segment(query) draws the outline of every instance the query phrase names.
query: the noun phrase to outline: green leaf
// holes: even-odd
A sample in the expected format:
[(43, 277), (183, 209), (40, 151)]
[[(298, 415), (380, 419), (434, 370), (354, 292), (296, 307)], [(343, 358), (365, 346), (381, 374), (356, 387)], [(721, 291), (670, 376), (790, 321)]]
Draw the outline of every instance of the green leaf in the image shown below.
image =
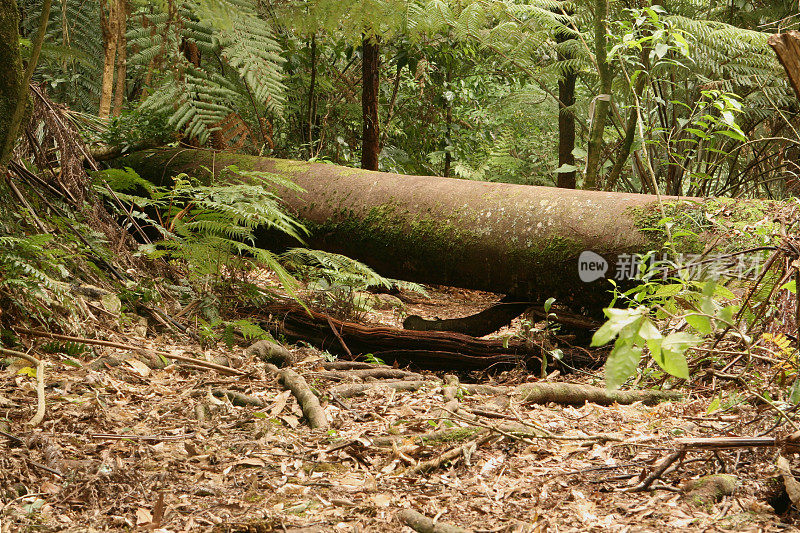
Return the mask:
[(578, 168), (574, 165), (567, 164), (565, 163), (555, 170), (556, 173), (566, 173), (575, 172)]
[(31, 378), (35, 378), (37, 373), (36, 374), (36, 369), (32, 367), (24, 367), (17, 371), (17, 374), (21, 375), (25, 375), (31, 377)]
[[(604, 312), (608, 318), (607, 322), (600, 327), (593, 337), (591, 346), (600, 346), (609, 342), (627, 326), (629, 326), (640, 320), (647, 311), (646, 307), (640, 306), (634, 309), (627, 309), (605, 308)], [(638, 325), (632, 332), (638, 331)]]
[(648, 341), (648, 346), (655, 361), (663, 370), (676, 377), (688, 380), (689, 374), (688, 364), (682, 350), (681, 352), (669, 349), (665, 345), (666, 338)]
[(605, 379), (607, 388), (613, 390), (618, 388), (634, 374), (638, 366), (641, 357), (642, 349), (628, 342), (622, 342), (618, 341), (608, 358), (605, 367)]
[(550, 310), (552, 306), (555, 301), (555, 298), (550, 297), (552, 298), (547, 299), (545, 303), (544, 304), (544, 309), (545, 313), (549, 313)]
[(699, 332), (704, 335), (709, 335), (712, 330), (711, 321), (709, 317), (704, 315), (696, 314), (688, 314), (685, 318), (688, 323)]
[(644, 318), (639, 328), (638, 332), (638, 336), (645, 340), (653, 340), (662, 338), (662, 334), (656, 327), (650, 319)]
[(702, 342), (702, 338), (688, 333), (680, 332), (677, 333), (673, 333), (664, 338), (662, 345), (662, 349), (678, 352), (682, 353), (691, 347), (699, 344)]
[(708, 408), (707, 409), (707, 414), (710, 414), (719, 409), (721, 405), (721, 401), (719, 397), (715, 396), (709, 404)]
[(786, 289), (787, 290), (793, 294), (797, 294), (796, 287), (796, 280), (793, 280), (786, 283), (780, 287), (780, 290)]

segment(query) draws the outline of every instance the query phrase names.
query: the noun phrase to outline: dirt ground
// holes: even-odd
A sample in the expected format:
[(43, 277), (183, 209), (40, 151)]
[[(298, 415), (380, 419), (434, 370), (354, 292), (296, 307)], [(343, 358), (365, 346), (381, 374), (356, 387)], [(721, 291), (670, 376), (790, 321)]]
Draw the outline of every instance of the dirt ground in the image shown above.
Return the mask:
[[(717, 451), (690, 451), (645, 492), (627, 492), (674, 450), (676, 438), (759, 434), (768, 431), (776, 419), (759, 406), (729, 401), (734, 387), (701, 379), (680, 386), (687, 399), (655, 405), (510, 405), (496, 396), (458, 393), (459, 405), (485, 414), (474, 424), (492, 429), (505, 420), (541, 429), (543, 437), (512, 438), (499, 433), (474, 444), (457, 429), (471, 424), (444, 411), (442, 374), (423, 372), (427, 385), (418, 391), (402, 392), (376, 385), (364, 395), (331, 400), (328, 390), (353, 380), (323, 370), (324, 354), (304, 344), (289, 347), (298, 360), (295, 370), (321, 395), (330, 430), (310, 431), (294, 396), (279, 385), (256, 358), (244, 356), (244, 347), (204, 349), (182, 337), (157, 335), (98, 313), (96, 337), (145, 348), (145, 352), (97, 346), (84, 354), (47, 356), (47, 414), (41, 427), (32, 431), (25, 426), (35, 410), (35, 382), (20, 363), (0, 368), (0, 531), (183, 531), (262, 532), (272, 531), (411, 532), (396, 516), (402, 509), (412, 509), (440, 522), (477, 532), (524, 531), (796, 531), (794, 513), (778, 515), (766, 499), (774, 486), (776, 451), (771, 448), (745, 448)], [(490, 294), (443, 288), (432, 291), (430, 300), (410, 298), (404, 312), (447, 318), (479, 310), (498, 297)], [(715, 473), (733, 474), (739, 483), (734, 493), (704, 506), (691, 505), (679, 490), (686, 481)], [(224, 363), (250, 373), (248, 377), (230, 376), (190, 365), (164, 364), (152, 350), (188, 355)], [(452, 460), (424, 474), (404, 474), (406, 468), (466, 445)], [(518, 371), (494, 376), (461, 376), (486, 383), (515, 385), (537, 379)], [(602, 371), (552, 375), (551, 380), (602, 385)], [(402, 321), (397, 309), (369, 315), (371, 322), (397, 325)], [(254, 402), (247, 406), (225, 391), (239, 392)], [(721, 408), (708, 412), (714, 398), (722, 399)], [(513, 334), (518, 323), (499, 334)]]

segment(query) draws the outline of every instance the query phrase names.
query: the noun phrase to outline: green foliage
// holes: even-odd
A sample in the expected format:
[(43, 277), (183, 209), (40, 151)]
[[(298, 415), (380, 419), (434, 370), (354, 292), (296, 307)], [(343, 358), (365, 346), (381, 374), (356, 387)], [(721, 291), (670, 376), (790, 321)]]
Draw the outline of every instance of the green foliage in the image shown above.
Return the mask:
[(40, 234), (23, 237), (16, 237), (0, 233), (0, 300), (6, 313), (13, 310), (35, 319), (42, 323), (49, 323), (52, 318), (52, 307), (68, 305), (66, 286), (62, 281), (71, 277), (64, 263), (66, 253), (53, 245), (54, 236), (47, 234)]
[[(50, 12), (48, 28), (40, 57), (35, 80), (43, 83), (52, 98), (68, 104), (73, 110), (96, 112), (99, 98), (103, 67), (103, 43), (100, 28), (100, 3), (80, 0), (63, 0), (53, 6)], [(37, 0), (23, 0), (18, 3), (24, 13), (23, 26), (24, 35), (30, 35), (38, 29), (42, 2)]]
[(157, 84), (141, 104), (142, 109), (169, 116), (168, 123), (175, 131), (183, 131), (187, 137), (205, 143), (213, 132), (221, 129), (224, 122), (233, 116), (245, 119), (252, 131), (260, 131), (259, 123), (267, 114), (280, 115), (284, 100), (281, 49), (275, 40), (271, 25), (257, 13), (257, 3), (247, 0), (216, 0), (212, 2), (185, 0), (171, 3), (162, 10), (156, 10), (148, 3), (134, 12), (132, 19), (143, 22), (129, 31), (128, 43), (135, 52), (129, 59), (130, 64), (143, 70), (151, 70), (155, 64), (163, 69)]
[[(156, 230), (162, 239), (142, 246), (141, 251), (153, 258), (164, 258), (189, 267), (188, 272), (193, 283), (203, 287), (238, 269), (249, 268), (258, 265), (274, 270), (285, 287), (291, 289), (294, 281), (271, 252), (255, 245), (255, 230), (267, 229), (276, 230), (299, 240), (305, 229), (282, 210), (277, 197), (260, 185), (203, 186), (194, 184), (186, 174), (175, 176), (171, 187), (158, 187), (146, 182), (130, 169), (113, 169), (98, 173), (97, 177), (104, 179), (118, 191), (117, 196), (131, 207), (127, 212), (141, 221), (146, 229)], [(267, 173), (243, 172), (234, 167), (228, 167), (222, 172), (257, 177), (261, 182), (272, 180), (284, 186), (291, 185), (285, 180)], [(101, 194), (108, 195), (104, 187), (97, 186), (96, 190)], [(130, 190), (135, 190), (140, 194), (130, 194)]]
[(238, 334), (242, 336), (246, 342), (251, 344), (256, 341), (261, 340), (268, 340), (275, 342), (271, 334), (252, 321), (246, 319), (228, 320), (216, 319), (212, 321), (201, 319), (199, 321), (199, 333), (201, 337), (206, 345), (222, 340), (229, 349), (236, 343), (235, 335)]
[[(720, 302), (736, 297), (728, 289), (714, 282), (686, 281), (676, 277), (671, 283), (646, 282), (618, 296), (631, 304), (629, 308), (608, 308), (603, 310), (608, 320), (593, 335), (592, 346), (601, 346), (616, 340), (606, 362), (606, 384), (609, 389), (616, 389), (635, 374), (645, 347), (653, 359), (665, 372), (682, 379), (689, 379), (689, 371), (685, 354), (688, 349), (701, 343), (704, 337), (711, 336), (719, 329), (734, 325), (733, 319), (738, 307)], [(685, 321), (696, 333), (678, 331), (663, 335), (656, 325), (655, 319)]]
[(359, 290), (380, 287), (387, 289), (397, 288), (425, 294), (424, 288), (420, 285), (415, 283), (383, 277), (364, 264), (340, 254), (304, 248), (293, 248), (281, 255), (281, 262), (291, 271), (305, 279), (317, 282), (323, 280), (330, 285), (343, 285)]

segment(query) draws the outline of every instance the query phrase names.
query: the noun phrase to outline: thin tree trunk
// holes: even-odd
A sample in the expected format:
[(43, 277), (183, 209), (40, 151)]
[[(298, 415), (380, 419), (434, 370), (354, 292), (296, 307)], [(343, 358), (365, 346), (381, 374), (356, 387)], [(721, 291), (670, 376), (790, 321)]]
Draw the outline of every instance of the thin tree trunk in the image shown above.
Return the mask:
[[(621, 145), (617, 152), (617, 157), (613, 166), (608, 175), (605, 186), (605, 190), (613, 190), (630, 155), (632, 147), (634, 142), (638, 119), (638, 112), (635, 102), (630, 110), (625, 130), (625, 135)], [(634, 84), (634, 91), (636, 95), (636, 101), (640, 101), (644, 90), (647, 77), (643, 71), (637, 78)], [(649, 68), (648, 57), (650, 51), (649, 47), (645, 47), (641, 55), (642, 60)]]
[[(452, 160), (452, 154), (450, 149), (451, 145), (452, 113), (452, 105), (451, 101), (445, 100), (446, 110), (445, 121), (446, 119), (446, 129), (445, 152), (444, 168), (443, 177), (449, 177), (450, 175)], [(452, 77), (452, 66), (448, 63), (446, 66), (446, 79), (448, 90)]]
[(362, 109), (363, 123), (361, 168), (369, 170), (378, 170), (378, 160), (380, 149), (380, 132), (378, 110), (378, 105), (380, 70), (380, 60), (378, 38), (365, 36), (362, 41)]
[(126, 53), (127, 43), (126, 37), (127, 23), (127, 9), (126, 0), (117, 0), (117, 23), (118, 36), (116, 62), (116, 84), (113, 111), (113, 116), (120, 116), (124, 102), (126, 91), (126, 79), (127, 57)]
[(383, 130), (381, 132), (381, 150), (385, 143), (387, 135), (388, 127), (394, 115), (396, 107), (397, 98), (399, 91), (399, 87), (401, 80), (401, 74), (404, 64), (404, 63), (398, 60), (395, 79), (394, 80), (392, 92), (387, 113), (386, 119)]
[[(104, 64), (98, 117), (103, 118), (108, 118), (110, 114), (114, 84), (115, 61), (118, 41), (119, 37), (117, 11), (118, 6), (116, 0), (112, 0), (108, 2), (105, 0), (99, 0), (100, 4), (101, 23), (101, 27), (104, 43)], [(104, 8), (107, 3), (108, 11)]]
[[(575, 105), (575, 87), (577, 74), (572, 67), (564, 70), (562, 79), (558, 81), (559, 101), (559, 113), (558, 117), (559, 135), (558, 149), (559, 167), (566, 165), (575, 166), (575, 158), (573, 153), (575, 146), (575, 120), (574, 111), (568, 108)], [(576, 185), (576, 170), (566, 172), (559, 172), (557, 178), (557, 187), (574, 189)], [(571, 39), (565, 28), (557, 33), (556, 38), (557, 42), (562, 43)], [(564, 61), (572, 58), (571, 54), (559, 54), (559, 60)], [(566, 16), (571, 16), (572, 12), (567, 12)]]
[(309, 147), (309, 153), (310, 157), (314, 153), (313, 146), (314, 116), (315, 118), (315, 104), (314, 100), (317, 69), (317, 52), (316, 35), (312, 35), (310, 44), (311, 60), (311, 75), (308, 98), (307, 134), (307, 140)]
[(606, 47), (607, 41), (607, 28), (608, 0), (595, 0), (595, 54), (600, 82), (600, 93), (594, 99), (594, 109), (591, 119), (591, 127), (589, 137), (584, 188), (592, 190), (598, 187), (599, 169), (603, 144), (603, 137), (610, 104), (613, 74), (608, 64)]
[(3, 44), (0, 48), (0, 65), (5, 65), (0, 76), (0, 172), (4, 171), (10, 159), (28, 107), (28, 88), (40, 54), (45, 36), (51, 7), (51, 0), (43, 0), (38, 31), (33, 41), (28, 64), (23, 72), (19, 44), (19, 12), (16, 0), (1, 0), (0, 5), (0, 40)]

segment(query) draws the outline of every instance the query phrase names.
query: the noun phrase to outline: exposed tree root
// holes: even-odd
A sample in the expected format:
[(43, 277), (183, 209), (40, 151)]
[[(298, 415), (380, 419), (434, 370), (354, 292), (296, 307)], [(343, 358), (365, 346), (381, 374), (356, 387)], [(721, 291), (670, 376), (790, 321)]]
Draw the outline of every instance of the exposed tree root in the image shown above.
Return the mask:
[(327, 419), (317, 397), (312, 391), (302, 376), (290, 369), (279, 369), (271, 364), (265, 364), (266, 368), (278, 378), (280, 384), (291, 391), (297, 400), (309, 424), (312, 429), (327, 429), (328, 425)]
[(315, 375), (323, 379), (334, 379), (338, 380), (351, 379), (355, 379), (359, 381), (365, 381), (383, 379), (423, 380), (424, 376), (418, 373), (396, 369), (383, 365), (376, 368), (349, 370), (351, 371), (331, 371), (319, 373)]
[(662, 401), (680, 401), (684, 396), (676, 391), (638, 390), (617, 390), (611, 391), (605, 388), (567, 383), (540, 382), (512, 388), (482, 385), (464, 384), (459, 386), (470, 392), (481, 394), (507, 394), (513, 396), (516, 401), (523, 403), (532, 403), (545, 404), (550, 402), (569, 405), (581, 405), (587, 402), (603, 405), (610, 405), (614, 403), (629, 404), (640, 401), (648, 405), (656, 404)]
[[(271, 327), (290, 338), (304, 340), (323, 350), (328, 350), (335, 353), (343, 353), (341, 339), (354, 355), (370, 353), (388, 363), (411, 364), (420, 368), (464, 371), (486, 369), (507, 369), (523, 363), (539, 368), (541, 364), (542, 347), (511, 338), (506, 344), (501, 339), (491, 340), (480, 339), (457, 333), (450, 332), (405, 330), (388, 327), (373, 327), (334, 319), (322, 313), (307, 310), (296, 304), (285, 302), (274, 302), (265, 308), (261, 308), (252, 312), (268, 312), (275, 317)], [(595, 366), (598, 362), (581, 353), (570, 353), (566, 362), (572, 366)], [(334, 335), (333, 329), (340, 335)]]
[(480, 337), (494, 332), (507, 325), (515, 318), (523, 313), (532, 304), (514, 302), (509, 304), (501, 300), (501, 302), (470, 316), (452, 319), (425, 319), (417, 315), (410, 315), (403, 321), (403, 327), (408, 330), (425, 331), (446, 331), (460, 333), (476, 337)]
[[(568, 383), (551, 383), (543, 382), (523, 385), (515, 388), (468, 384), (458, 384), (459, 388), (472, 393), (492, 395), (507, 395), (513, 397), (516, 402), (545, 404), (550, 402), (568, 405), (581, 405), (587, 402), (603, 405), (610, 405), (614, 403), (629, 404), (640, 401), (648, 405), (656, 404), (661, 401), (677, 401), (683, 398), (681, 393), (674, 391), (643, 390), (639, 391), (610, 391), (604, 388)], [(371, 389), (382, 388), (389, 388), (399, 391), (417, 391), (425, 385), (426, 381), (389, 381), (383, 382), (350, 384), (337, 386), (332, 389), (334, 393), (343, 398), (358, 396)], [(428, 382), (434, 385), (438, 382)]]
[(370, 390), (384, 388), (393, 389), (397, 391), (417, 391), (430, 382), (422, 381), (381, 381), (372, 383), (362, 383), (339, 385), (330, 389), (333, 393), (341, 398), (348, 398), (361, 395)]
[(400, 511), (397, 515), (398, 519), (404, 524), (413, 529), (419, 533), (467, 533), (468, 530), (455, 526), (443, 523), (439, 523), (415, 511), (408, 509)]

